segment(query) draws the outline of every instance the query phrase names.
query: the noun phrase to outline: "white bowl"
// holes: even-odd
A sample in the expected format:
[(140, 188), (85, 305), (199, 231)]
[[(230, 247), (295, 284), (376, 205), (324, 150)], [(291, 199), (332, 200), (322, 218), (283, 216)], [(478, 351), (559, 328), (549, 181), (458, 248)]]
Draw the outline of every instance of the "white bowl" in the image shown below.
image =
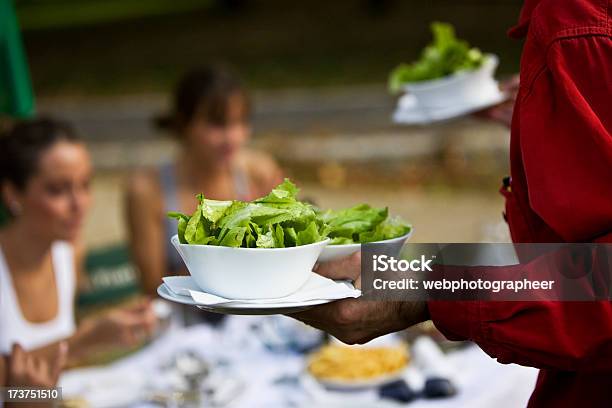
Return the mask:
[(459, 106), (477, 104), (490, 99), (494, 95), (499, 94), (498, 82), (494, 79), (494, 72), (498, 65), (498, 57), (492, 54), (487, 54), (483, 63), (478, 69), (474, 70), (458, 72), (449, 76), (432, 80), (409, 83), (404, 85), (404, 90), (408, 93), (412, 94), (416, 99), (418, 106), (425, 109), (437, 109), (454, 106)]
[(181, 244), (176, 234), (170, 239), (186, 265), (188, 270), (198, 286), (205, 292), (230, 299), (259, 299), (284, 297), (296, 291), (306, 282), (319, 255), (324, 247), (329, 243), (329, 239), (311, 244), (286, 248), (235, 248), (222, 246)]
[[(335, 245), (328, 245), (324, 247), (317, 261), (318, 262), (326, 262), (338, 260), (349, 256), (356, 252), (360, 251), (362, 244), (358, 243), (353, 244)], [(393, 245), (394, 247), (397, 246), (397, 250), (401, 249), (405, 241), (409, 239), (413, 232), (414, 228), (410, 228), (412, 229), (406, 234), (402, 236), (386, 240), (373, 242), (372, 243)]]

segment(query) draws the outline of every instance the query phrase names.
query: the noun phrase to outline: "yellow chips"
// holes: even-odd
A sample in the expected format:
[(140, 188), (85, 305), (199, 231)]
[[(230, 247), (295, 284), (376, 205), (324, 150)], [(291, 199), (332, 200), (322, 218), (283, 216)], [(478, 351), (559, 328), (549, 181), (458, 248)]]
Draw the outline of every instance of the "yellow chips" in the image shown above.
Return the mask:
[(374, 378), (395, 373), (404, 368), (407, 364), (409, 359), (408, 352), (405, 346), (391, 347), (351, 347), (339, 345), (326, 345), (309, 357), (308, 369), (313, 376), (321, 379), (344, 380), (361, 380)]

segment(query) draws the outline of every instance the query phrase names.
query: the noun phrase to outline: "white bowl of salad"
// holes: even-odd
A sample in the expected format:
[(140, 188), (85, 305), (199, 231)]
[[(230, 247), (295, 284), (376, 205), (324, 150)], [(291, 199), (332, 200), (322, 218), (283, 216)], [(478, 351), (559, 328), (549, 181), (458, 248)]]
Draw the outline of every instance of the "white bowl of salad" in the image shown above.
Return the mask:
[(471, 47), (466, 41), (456, 38), (453, 26), (446, 23), (434, 22), (431, 27), (433, 35), (433, 41), (424, 48), (419, 59), (411, 63), (398, 65), (392, 72), (389, 79), (389, 88), (393, 93), (403, 91), (413, 95), (419, 107), (425, 109), (441, 109), (455, 106), (478, 105), (499, 97), (500, 93), (497, 81), (493, 77), (498, 64), (498, 57), (492, 54), (484, 54), (477, 48)]
[(489, 54), (485, 58), (480, 67), (473, 70), (464, 70), (443, 78), (432, 80), (404, 84), (404, 90), (414, 96), (419, 106), (428, 109), (437, 109), (455, 106), (474, 105), (485, 103), (500, 94), (499, 86), (493, 75), (498, 63), (498, 59), (495, 55)]
[(231, 299), (263, 299), (284, 297), (296, 291), (306, 282), (319, 255), (330, 240), (327, 236), (328, 228), (311, 205), (297, 200), (296, 195), (299, 189), (287, 179), (269, 194), (252, 202), (207, 200), (200, 194), (198, 209), (190, 216), (176, 212), (167, 215), (178, 220), (178, 233), (172, 239), (172, 243), (178, 251), (195, 282), (205, 292)]
[(207, 245), (199, 245), (181, 244), (176, 234), (172, 240), (197, 285), (205, 292), (230, 299), (270, 299), (283, 297), (295, 292), (306, 283), (321, 251), (330, 242), (329, 238), (309, 244), (284, 248), (248, 248)]
[(399, 217), (389, 217), (388, 208), (374, 208), (367, 204), (361, 204), (354, 207), (340, 210), (329, 210), (321, 214), (320, 218), (328, 225), (330, 242), (322, 251), (317, 262), (327, 262), (347, 257), (360, 250), (362, 244), (373, 243), (380, 243), (394, 246), (393, 250), (399, 250), (411, 236), (413, 232), (412, 226), (404, 221)]

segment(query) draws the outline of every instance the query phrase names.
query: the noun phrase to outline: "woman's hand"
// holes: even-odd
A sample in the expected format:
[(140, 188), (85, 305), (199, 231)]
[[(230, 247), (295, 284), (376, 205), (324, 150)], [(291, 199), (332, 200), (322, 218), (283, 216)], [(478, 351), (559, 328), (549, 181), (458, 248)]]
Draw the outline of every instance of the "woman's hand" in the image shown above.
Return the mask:
[(55, 355), (51, 358), (44, 358), (27, 352), (18, 344), (14, 344), (12, 350), (11, 354), (7, 359), (7, 386), (18, 387), (36, 387), (49, 388), (54, 387), (57, 383), (59, 376), (67, 361), (68, 353), (68, 345), (66, 341), (58, 343)]
[(79, 329), (79, 343), (86, 347), (90, 346), (131, 347), (138, 345), (151, 337), (155, 330), (157, 325), (157, 319), (151, 305), (150, 301), (141, 301), (133, 305), (113, 309), (99, 316), (92, 317), (84, 321)]

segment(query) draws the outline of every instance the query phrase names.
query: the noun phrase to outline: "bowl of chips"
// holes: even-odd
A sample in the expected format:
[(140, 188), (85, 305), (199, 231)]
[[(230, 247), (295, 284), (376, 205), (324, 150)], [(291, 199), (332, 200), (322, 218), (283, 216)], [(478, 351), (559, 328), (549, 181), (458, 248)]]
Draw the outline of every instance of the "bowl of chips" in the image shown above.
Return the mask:
[(346, 390), (376, 387), (398, 380), (402, 375), (410, 360), (410, 356), (407, 346), (402, 343), (391, 346), (350, 346), (338, 343), (326, 345), (310, 355), (307, 361), (307, 372), (320, 383), (328, 388)]

